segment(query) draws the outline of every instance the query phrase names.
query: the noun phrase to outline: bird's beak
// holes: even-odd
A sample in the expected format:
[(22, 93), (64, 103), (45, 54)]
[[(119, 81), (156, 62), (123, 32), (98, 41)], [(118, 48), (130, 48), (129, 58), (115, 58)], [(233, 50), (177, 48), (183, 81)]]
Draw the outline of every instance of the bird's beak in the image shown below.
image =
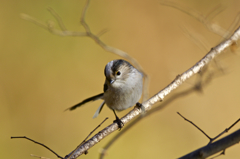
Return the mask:
[(112, 79), (108, 82), (110, 82), (110, 84), (114, 83), (114, 81), (116, 80)]

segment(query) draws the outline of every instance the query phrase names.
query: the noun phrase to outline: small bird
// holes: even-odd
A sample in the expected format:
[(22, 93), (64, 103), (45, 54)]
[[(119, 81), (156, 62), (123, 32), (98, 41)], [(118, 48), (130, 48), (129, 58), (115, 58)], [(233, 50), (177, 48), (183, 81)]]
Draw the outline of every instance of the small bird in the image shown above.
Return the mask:
[(128, 62), (124, 60), (120, 59), (116, 60), (114, 60), (109, 62), (105, 67), (104, 73), (106, 78), (105, 81), (104, 86), (103, 92), (104, 91), (105, 92), (86, 99), (79, 103), (67, 109), (68, 110), (73, 110), (79, 107), (88, 102), (93, 101), (100, 99), (104, 100), (95, 113), (93, 117), (94, 119), (98, 116), (102, 109), (104, 105), (105, 104), (113, 111), (116, 118), (115, 122), (117, 123), (119, 128), (121, 129), (124, 125), (122, 121), (120, 120), (116, 114), (115, 110), (117, 111), (121, 111), (131, 107), (135, 105), (135, 104), (141, 108), (141, 104), (139, 103), (138, 102), (141, 97), (142, 93), (143, 77), (141, 73)]

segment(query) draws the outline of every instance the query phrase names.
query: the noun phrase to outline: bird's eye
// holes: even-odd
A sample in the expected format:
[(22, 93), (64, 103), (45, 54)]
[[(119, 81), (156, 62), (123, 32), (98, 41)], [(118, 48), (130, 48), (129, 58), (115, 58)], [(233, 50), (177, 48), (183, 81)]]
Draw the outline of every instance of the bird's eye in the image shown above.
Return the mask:
[(121, 75), (121, 72), (120, 71), (116, 71), (115, 73), (117, 76)]

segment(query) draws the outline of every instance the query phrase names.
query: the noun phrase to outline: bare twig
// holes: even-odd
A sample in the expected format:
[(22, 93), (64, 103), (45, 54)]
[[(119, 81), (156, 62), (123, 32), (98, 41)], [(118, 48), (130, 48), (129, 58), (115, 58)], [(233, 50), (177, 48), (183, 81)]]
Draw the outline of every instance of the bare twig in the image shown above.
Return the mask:
[(50, 7), (47, 8), (47, 9), (57, 21), (62, 31), (67, 31), (67, 30), (60, 16)]
[(226, 129), (218, 135), (215, 137), (210, 139), (210, 142), (207, 144), (210, 144), (215, 140), (221, 136), (225, 133), (226, 133), (235, 125), (240, 121), (240, 118), (228, 128)]
[[(204, 40), (200, 40), (202, 39), (195, 37), (197, 36), (194, 36), (196, 33), (197, 32), (189, 31), (189, 28), (187, 28), (184, 26), (182, 26), (181, 29), (187, 37), (193, 41), (197, 46), (205, 52), (208, 51), (209, 46), (208, 48), (207, 46), (204, 42)], [(201, 35), (197, 35), (198, 37)], [(194, 32), (194, 35), (193, 34)]]
[[(85, 142), (86, 142), (86, 141), (92, 134), (94, 132), (108, 119), (108, 117), (104, 119), (94, 130), (90, 132), (88, 136), (78, 145), (74, 151), (72, 151), (72, 153), (64, 157), (66, 158), (70, 158), (72, 155), (73, 154), (74, 154), (79, 147)], [(85, 154), (89, 153), (87, 151), (86, 150)]]
[(104, 119), (94, 130), (90, 132), (90, 133), (82, 142), (78, 147), (82, 145), (89, 137), (90, 135), (91, 137), (92, 133), (96, 131), (108, 118), (108, 117)]
[(179, 114), (183, 119), (187, 121), (193, 125), (200, 131), (211, 141), (213, 139), (207, 135), (204, 131), (191, 121), (186, 118), (183, 116), (178, 112), (176, 113)]
[(222, 5), (219, 4), (214, 7), (216, 8), (214, 8), (205, 16), (206, 20), (206, 21), (210, 21), (222, 12), (227, 8), (222, 6)]
[(83, 9), (80, 21), (83, 26), (85, 29), (87, 33), (91, 33), (90, 29), (86, 22), (85, 23), (85, 18), (86, 12), (88, 8), (90, 1), (91, 0), (86, 0), (86, 3)]
[(24, 138), (31, 141), (44, 147), (53, 153), (59, 158), (63, 159), (64, 158), (60, 156), (55, 152), (51, 149), (45, 145), (36, 141), (29, 138), (25, 136), (14, 136), (16, 137), (11, 137), (11, 139), (22, 138)]
[(228, 30), (228, 33), (227, 31), (223, 37), (227, 37), (231, 34), (230, 33), (234, 31), (234, 28), (235, 30), (238, 26), (240, 22), (240, 12), (239, 12), (234, 19), (234, 21), (227, 30)]
[[(16, 137), (11, 137), (11, 139), (22, 138), (24, 138), (31, 141), (44, 147), (53, 153), (59, 158), (63, 159), (63, 157), (60, 156), (55, 152), (51, 149), (45, 145), (29, 138), (25, 136), (14, 136)], [(70, 158), (73, 153), (89, 138), (89, 136), (91, 136), (93, 132), (94, 132), (109, 118), (105, 118), (94, 130), (89, 133), (89, 134), (82, 142), (73, 152), (66, 156), (65, 155), (64, 159), (66, 158)], [(42, 159), (45, 159), (45, 157), (40, 157), (35, 155), (31, 155), (31, 156), (38, 157)], [(86, 154), (87, 154), (87, 151), (83, 152)]]
[(220, 134), (213, 138), (209, 137), (205, 132), (194, 123), (186, 118), (178, 112), (177, 112), (182, 118), (190, 123), (194, 126), (200, 131), (210, 140), (208, 144), (210, 144), (215, 140), (221, 136), (225, 133), (226, 133), (235, 125), (240, 121), (240, 118), (235, 122), (228, 128), (227, 128), (222, 132)]
[[(213, 138), (209, 137), (206, 133), (195, 124), (191, 121), (187, 119), (178, 112), (178, 113), (183, 119), (187, 121), (193, 125), (199, 130), (210, 140), (208, 144), (203, 148), (197, 150), (185, 156), (180, 158), (181, 159), (205, 158), (210, 156), (220, 151), (223, 151), (220, 154), (212, 158), (215, 158), (221, 155), (225, 154), (225, 149), (238, 142), (239, 142), (240, 138), (240, 134), (236, 134), (237, 136), (234, 135), (233, 134), (232, 138), (229, 137), (229, 139), (236, 140), (238, 141), (231, 141), (233, 142), (228, 141), (220, 142), (221, 144), (219, 144), (213, 145), (218, 142), (218, 141), (213, 144), (213, 140), (214, 141), (225, 133), (227, 132), (235, 125), (240, 121), (240, 119), (239, 119), (235, 122), (228, 128), (226, 129), (218, 135), (217, 136)], [(222, 144), (226, 144), (227, 145), (220, 145)], [(239, 138), (237, 137), (239, 135)], [(221, 141), (223, 140), (222, 138)], [(203, 156), (204, 154), (204, 158)], [(207, 152), (204, 152), (205, 151)]]
[(26, 20), (33, 23), (42, 28), (46, 30), (47, 30), (53, 34), (61, 36), (77, 36), (79, 37), (86, 36), (88, 35), (84, 32), (78, 32), (70, 31), (66, 30), (66, 31), (59, 30), (55, 28), (52, 27), (52, 25), (46, 24), (26, 14), (22, 14), (20, 15), (22, 19)]

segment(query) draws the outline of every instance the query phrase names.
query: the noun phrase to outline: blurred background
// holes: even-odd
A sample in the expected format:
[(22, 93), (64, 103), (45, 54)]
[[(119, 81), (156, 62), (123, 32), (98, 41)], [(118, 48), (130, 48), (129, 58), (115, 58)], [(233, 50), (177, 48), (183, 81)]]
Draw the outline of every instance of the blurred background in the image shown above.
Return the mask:
[[(114, 114), (106, 106), (96, 120), (92, 118), (101, 101), (92, 102), (72, 112), (64, 112), (64, 110), (88, 97), (102, 92), (104, 80), (103, 70), (106, 64), (110, 61), (121, 57), (105, 51), (91, 39), (86, 37), (62, 37), (54, 35), (34, 24), (20, 18), (20, 14), (24, 13), (45, 22), (49, 20), (55, 21), (46, 8), (51, 7), (61, 16), (68, 30), (77, 31), (84, 31), (80, 23), (80, 17), (85, 0), (44, 0), (38, 1), (28, 0), (16, 1), (0, 1), (0, 115), (0, 158), (28, 159), (32, 158), (30, 154), (52, 158), (56, 158), (54, 154), (42, 147), (24, 139), (10, 139), (11, 136), (26, 136), (44, 144), (51, 148), (63, 157), (69, 153), (105, 118), (110, 117), (97, 132), (114, 121)], [(192, 17), (176, 9), (161, 5), (158, 0), (127, 0), (123, 1), (97, 0), (92, 0), (86, 15), (86, 20), (92, 31), (96, 34), (107, 28), (107, 32), (100, 37), (102, 41), (109, 45), (127, 52), (138, 61), (150, 77), (149, 94), (152, 96), (169, 84), (175, 77), (188, 69), (198, 61), (213, 47), (222, 41), (222, 37), (210, 31), (201, 23)], [(195, 92), (176, 100), (163, 109), (146, 118), (134, 126), (125, 134), (108, 150), (106, 158), (164, 158), (168, 159), (180, 157), (207, 144), (208, 140), (201, 132), (181, 118), (176, 112), (180, 113), (203, 129), (209, 136), (214, 137), (237, 120), (240, 116), (240, 88), (240, 58), (237, 52), (233, 53), (227, 50), (224, 55), (218, 58), (218, 64), (224, 68), (227, 72), (213, 79), (210, 84), (203, 88), (202, 92)], [(214, 0), (210, 1), (184, 0), (180, 2), (175, 0), (176, 5), (189, 7), (205, 16), (220, 6), (225, 9), (213, 19), (214, 23), (226, 29), (230, 27), (239, 12), (240, 0)], [(116, 131), (91, 149), (88, 154), (80, 157), (84, 158), (98, 158), (101, 148), (119, 132)], [(239, 159), (240, 155), (238, 144), (226, 150), (226, 155), (219, 158)], [(172, 93), (181, 92), (194, 85), (196, 79), (192, 78)], [(228, 134), (240, 128), (239, 122)], [(117, 114), (121, 117), (127, 113), (130, 109)]]

